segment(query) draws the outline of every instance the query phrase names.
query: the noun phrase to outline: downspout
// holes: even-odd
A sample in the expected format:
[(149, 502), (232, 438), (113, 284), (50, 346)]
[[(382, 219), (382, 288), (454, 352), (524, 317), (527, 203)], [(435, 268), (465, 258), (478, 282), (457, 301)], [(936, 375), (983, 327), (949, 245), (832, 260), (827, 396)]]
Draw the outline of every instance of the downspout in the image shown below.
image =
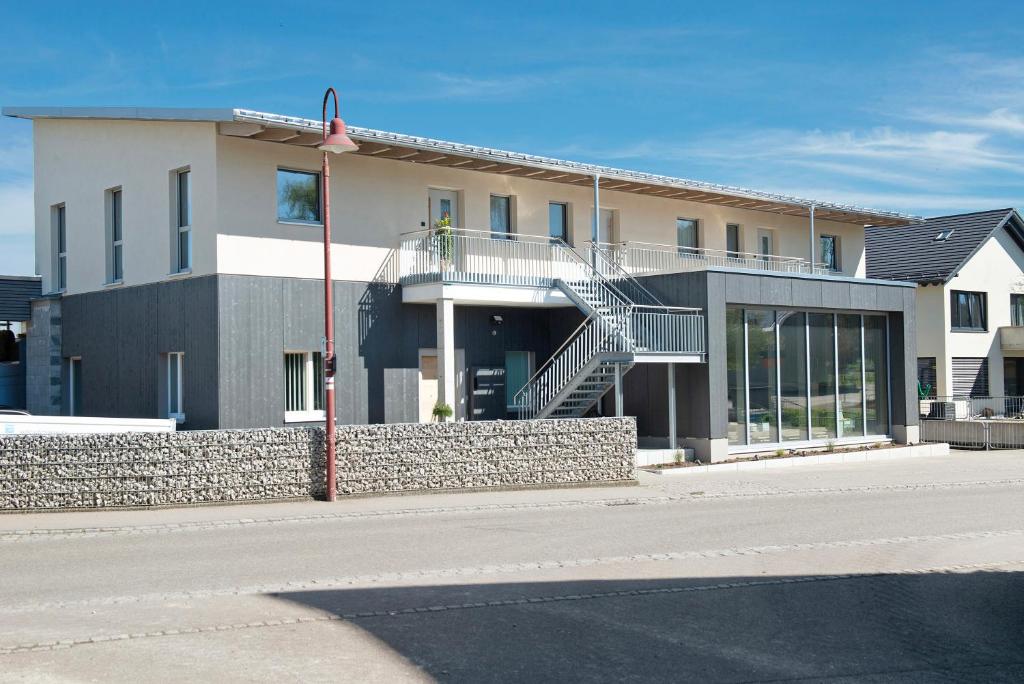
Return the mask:
[[(592, 219), (592, 227), (591, 250), (595, 250), (598, 248), (599, 232), (600, 209), (599, 174), (594, 173), (593, 193), (594, 211)], [(591, 256), (592, 267), (597, 268), (597, 257), (596, 253), (592, 251)]]
[(809, 246), (810, 262), (810, 274), (814, 274), (814, 268), (816, 259), (815, 240), (815, 206), (812, 202), (809, 209), (809, 218), (810, 242)]

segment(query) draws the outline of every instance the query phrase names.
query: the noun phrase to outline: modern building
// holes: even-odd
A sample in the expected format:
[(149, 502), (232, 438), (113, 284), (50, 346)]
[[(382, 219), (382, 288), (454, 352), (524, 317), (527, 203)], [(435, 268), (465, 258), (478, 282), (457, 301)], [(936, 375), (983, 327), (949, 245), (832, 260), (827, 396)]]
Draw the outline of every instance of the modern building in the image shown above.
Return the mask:
[[(644, 443), (693, 447), (701, 458), (715, 460), (736, 452), (891, 439), (910, 443), (917, 438), (914, 286), (865, 277), (864, 225), (898, 226), (915, 219), (901, 214), (355, 127), (356, 153), (332, 156), (330, 179), (337, 359), (337, 419), (345, 423), (424, 421), (439, 402), (451, 406), (457, 419), (575, 416), (596, 412), (634, 414)], [(298, 424), (322, 420), (322, 226), (320, 122), (238, 109), (7, 108), (4, 114), (34, 121), (37, 260), (46, 297), (37, 302), (38, 331), (63, 361), (62, 373), (39, 380), (62, 390), (61, 411), (102, 416), (177, 417), (185, 429)], [(43, 330), (59, 311), (60, 335)]]
[(1012, 208), (936, 217), (897, 229), (869, 228), (867, 232), (867, 270), (869, 277), (916, 282), (917, 359), (920, 393), (927, 397), (1024, 396), (1024, 219)]

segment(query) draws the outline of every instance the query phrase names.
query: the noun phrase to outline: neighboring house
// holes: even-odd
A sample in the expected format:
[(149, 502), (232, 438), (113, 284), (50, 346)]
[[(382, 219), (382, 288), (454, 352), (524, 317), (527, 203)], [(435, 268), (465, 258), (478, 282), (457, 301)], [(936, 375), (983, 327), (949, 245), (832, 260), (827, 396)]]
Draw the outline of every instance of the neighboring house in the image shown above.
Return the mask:
[(0, 275), (0, 408), (12, 408), (23, 409), (26, 405), (26, 352), (25, 327), (31, 317), (30, 301), (41, 295), (41, 281), (39, 277), (6, 276)]
[[(438, 401), (451, 405), (458, 419), (577, 416), (594, 412), (634, 414), (643, 443), (691, 445), (703, 459), (720, 459), (733, 452), (894, 439), (917, 441), (913, 286), (865, 278), (864, 225), (906, 225), (911, 216), (354, 127), (359, 152), (332, 157), (331, 185), (337, 358), (337, 418), (344, 423), (424, 421)], [(186, 428), (275, 426), (322, 421), (322, 219), (318, 122), (245, 110), (10, 108), (4, 114), (34, 120), (37, 257), (47, 294), (37, 307), (64, 321), (51, 352), (64, 360), (63, 373), (47, 382), (64, 387), (63, 412), (132, 417), (176, 416)], [(432, 229), (447, 217), (454, 231)]]
[(930, 396), (1024, 396), (1024, 221), (1015, 209), (1000, 209), (927, 219), (923, 223), (897, 228), (867, 228), (867, 269), (869, 277), (917, 282), (916, 310), (919, 391)]

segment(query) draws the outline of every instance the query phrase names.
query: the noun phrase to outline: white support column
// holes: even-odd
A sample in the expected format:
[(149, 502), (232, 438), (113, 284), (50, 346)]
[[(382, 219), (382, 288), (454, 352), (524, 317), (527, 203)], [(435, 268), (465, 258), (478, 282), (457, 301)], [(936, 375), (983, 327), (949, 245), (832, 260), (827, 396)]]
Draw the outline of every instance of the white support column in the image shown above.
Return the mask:
[(675, 363), (668, 363), (667, 368), (668, 392), (668, 401), (667, 408), (668, 412), (669, 444), (669, 449), (677, 449), (677, 434), (676, 397), (675, 367)]
[(616, 362), (615, 367), (615, 413), (617, 417), (622, 417), (624, 414), (624, 403), (622, 381), (623, 375), (622, 364)]
[(439, 401), (448, 405), (455, 411), (458, 403), (456, 396), (456, 366), (454, 332), (454, 303), (452, 299), (443, 299), (437, 299), (437, 338), (438, 360), (438, 397)]

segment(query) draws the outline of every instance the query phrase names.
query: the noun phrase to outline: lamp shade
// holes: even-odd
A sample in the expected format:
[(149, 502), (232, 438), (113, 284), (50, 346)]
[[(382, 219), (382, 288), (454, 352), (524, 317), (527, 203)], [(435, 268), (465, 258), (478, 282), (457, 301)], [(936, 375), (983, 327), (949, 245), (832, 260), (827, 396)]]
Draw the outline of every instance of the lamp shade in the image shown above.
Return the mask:
[(329, 134), (323, 142), (318, 145), (318, 149), (328, 152), (339, 153), (354, 151), (358, 150), (358, 145), (347, 136), (345, 123), (342, 119), (336, 117), (330, 121)]

